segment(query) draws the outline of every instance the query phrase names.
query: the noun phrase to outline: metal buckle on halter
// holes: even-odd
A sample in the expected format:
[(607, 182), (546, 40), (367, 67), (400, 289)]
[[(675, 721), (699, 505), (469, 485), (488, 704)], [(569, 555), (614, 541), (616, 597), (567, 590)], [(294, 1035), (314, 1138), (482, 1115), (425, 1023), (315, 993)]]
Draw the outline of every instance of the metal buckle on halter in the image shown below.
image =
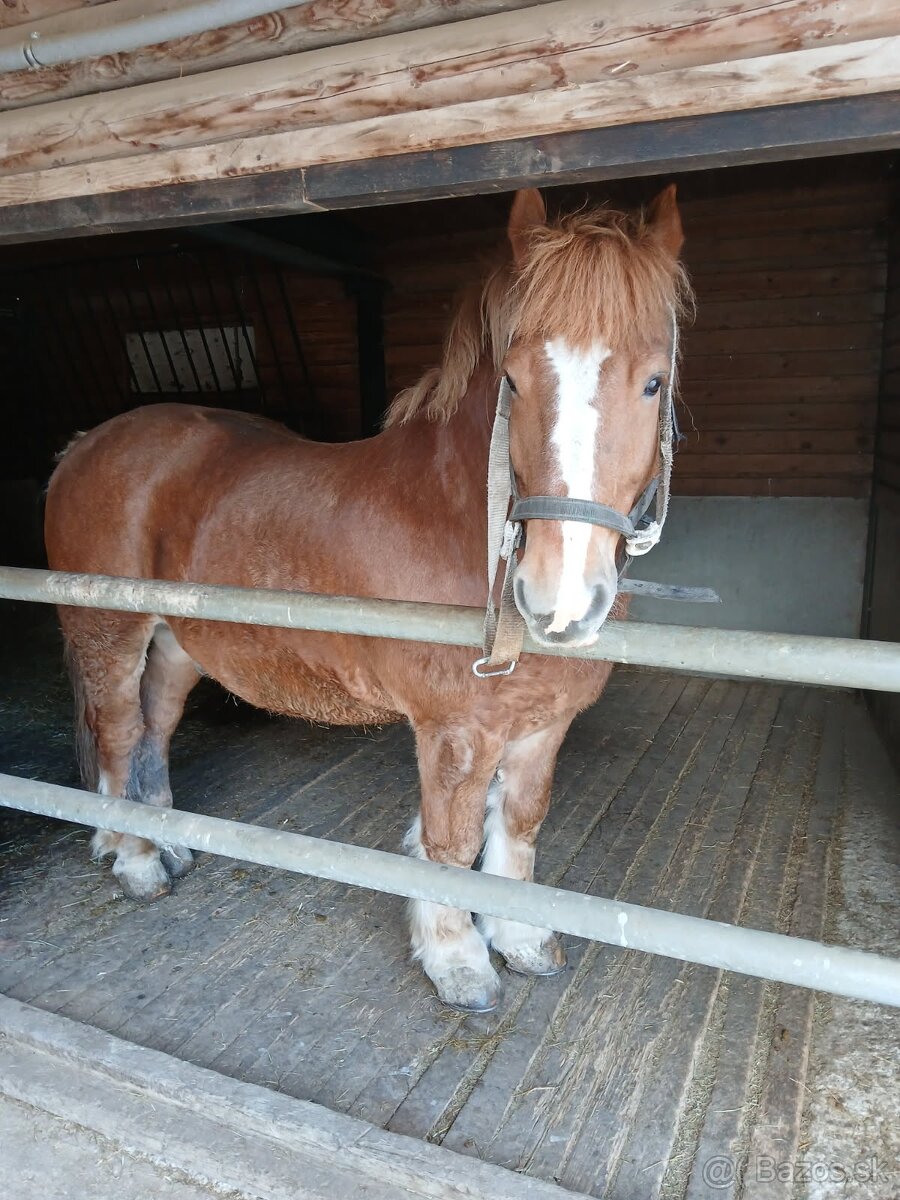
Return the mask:
[(490, 655), (477, 659), (472, 665), (472, 670), (477, 678), (482, 679), (512, 675), (517, 665), (516, 661), (512, 661), (505, 667), (498, 667), (492, 670), (483, 670), (479, 669), (490, 662)]
[(642, 556), (654, 548), (659, 542), (662, 530), (660, 525), (654, 519), (646, 527), (638, 529), (633, 536), (626, 538), (626, 550), (630, 557)]
[(505, 561), (509, 561), (510, 557), (519, 546), (521, 542), (523, 527), (520, 522), (507, 520), (504, 527), (503, 539), (499, 554), (500, 558)]

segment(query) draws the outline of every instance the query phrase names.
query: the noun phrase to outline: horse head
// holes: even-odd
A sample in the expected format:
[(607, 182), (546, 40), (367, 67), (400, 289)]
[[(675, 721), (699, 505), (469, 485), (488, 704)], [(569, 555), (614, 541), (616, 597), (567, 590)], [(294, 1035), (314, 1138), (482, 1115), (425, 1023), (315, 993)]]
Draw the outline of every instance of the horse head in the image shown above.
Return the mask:
[[(533, 189), (517, 192), (507, 229), (512, 252), (501, 289), (490, 288), (484, 293), (484, 321), (504, 329), (505, 345), (495, 359), (510, 391), (509, 442), (516, 491), (523, 497), (564, 497), (596, 503), (627, 516), (660, 469), (660, 403), (670, 403), (677, 320), (690, 292), (678, 258), (684, 238), (673, 186), (662, 192), (645, 213), (633, 216), (604, 209), (587, 210), (549, 223), (541, 194)], [(622, 531), (577, 520), (533, 519), (526, 522), (526, 539), (515, 576), (515, 600), (535, 642), (578, 647), (594, 641), (617, 596)], [(492, 293), (502, 311), (502, 318), (491, 312)]]

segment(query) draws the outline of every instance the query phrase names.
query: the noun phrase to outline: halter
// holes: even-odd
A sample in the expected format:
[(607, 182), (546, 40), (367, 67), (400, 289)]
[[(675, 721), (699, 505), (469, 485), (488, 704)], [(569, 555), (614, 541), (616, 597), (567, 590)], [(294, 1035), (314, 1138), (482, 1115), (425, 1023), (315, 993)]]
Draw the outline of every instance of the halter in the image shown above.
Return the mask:
[[(524, 540), (524, 522), (535, 519), (582, 522), (610, 529), (625, 537), (625, 551), (618, 569), (618, 592), (645, 595), (660, 599), (699, 602), (720, 602), (713, 589), (686, 587), (623, 578), (632, 558), (645, 554), (659, 542), (668, 512), (674, 448), (681, 439), (675, 408), (675, 369), (678, 352), (678, 328), (673, 312), (671, 368), (660, 406), (658, 435), (660, 471), (641, 494), (627, 516), (610, 506), (590, 500), (546, 496), (520, 497), (509, 452), (509, 421), (512, 393), (505, 376), (501, 378), (490, 445), (488, 471), (488, 596), (483, 631), (484, 656), (473, 662), (473, 671), (479, 679), (512, 674), (521, 653), (527, 626), (515, 603), (513, 587), (517, 561), (516, 552)], [(499, 613), (494, 611), (493, 594), (500, 558), (506, 561)], [(649, 514), (655, 500), (654, 515)]]

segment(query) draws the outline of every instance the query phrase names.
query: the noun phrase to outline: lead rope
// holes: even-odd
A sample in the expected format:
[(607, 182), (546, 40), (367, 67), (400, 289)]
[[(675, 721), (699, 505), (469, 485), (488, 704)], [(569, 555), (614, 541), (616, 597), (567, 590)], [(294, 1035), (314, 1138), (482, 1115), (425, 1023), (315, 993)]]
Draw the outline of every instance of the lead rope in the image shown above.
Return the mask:
[[(517, 549), (521, 541), (522, 525), (508, 519), (512, 488), (512, 471), (509, 447), (510, 388), (504, 375), (499, 386), (497, 407), (491, 437), (488, 466), (487, 574), (488, 592), (483, 631), (484, 655), (473, 663), (473, 673), (480, 678), (507, 676), (513, 672), (523, 649), (526, 624), (516, 605), (513, 588)], [(660, 406), (659, 441), (661, 467), (655, 497), (655, 518), (650, 524), (626, 539), (626, 552), (629, 558), (645, 554), (660, 541), (668, 510), (673, 459), (674, 395), (678, 345), (677, 320), (672, 312), (672, 361), (664, 399)], [(494, 609), (494, 589), (501, 558), (506, 562), (498, 616)]]

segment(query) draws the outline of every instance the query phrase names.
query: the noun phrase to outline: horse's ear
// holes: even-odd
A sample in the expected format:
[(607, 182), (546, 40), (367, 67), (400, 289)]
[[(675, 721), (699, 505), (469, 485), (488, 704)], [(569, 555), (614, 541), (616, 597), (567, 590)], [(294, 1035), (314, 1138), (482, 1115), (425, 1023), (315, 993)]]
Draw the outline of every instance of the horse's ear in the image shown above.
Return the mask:
[(508, 224), (508, 235), (512, 248), (514, 261), (519, 264), (525, 259), (528, 246), (527, 234), (532, 228), (546, 224), (547, 217), (545, 204), (542, 195), (536, 188), (518, 190), (515, 195)]
[(673, 257), (678, 258), (684, 242), (683, 229), (676, 196), (676, 184), (671, 184), (658, 194), (648, 207), (647, 220), (656, 238)]

